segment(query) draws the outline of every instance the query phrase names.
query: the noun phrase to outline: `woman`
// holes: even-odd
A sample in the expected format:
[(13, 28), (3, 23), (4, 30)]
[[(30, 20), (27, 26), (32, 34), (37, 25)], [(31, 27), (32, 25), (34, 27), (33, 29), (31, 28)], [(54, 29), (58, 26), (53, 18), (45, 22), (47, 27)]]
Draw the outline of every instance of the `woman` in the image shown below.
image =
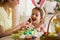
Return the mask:
[(1, 36), (6, 36), (12, 34), (12, 33), (17, 31), (18, 30), (19, 30), (21, 25), (18, 27), (12, 27), (12, 22), (15, 20), (11, 20), (13, 19), (11, 18), (15, 16), (12, 16), (12, 8), (15, 8), (16, 6), (19, 2), (19, 0), (0, 0), (1, 5), (0, 8), (0, 36), (3, 37)]

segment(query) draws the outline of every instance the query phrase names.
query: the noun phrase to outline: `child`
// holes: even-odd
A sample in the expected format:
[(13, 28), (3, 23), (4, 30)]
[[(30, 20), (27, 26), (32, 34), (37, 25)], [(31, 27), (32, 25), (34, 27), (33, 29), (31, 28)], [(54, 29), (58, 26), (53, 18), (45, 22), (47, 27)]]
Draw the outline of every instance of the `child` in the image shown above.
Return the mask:
[(31, 20), (32, 24), (36, 29), (37, 31), (41, 31), (45, 32), (44, 27), (45, 26), (44, 23), (43, 13), (42, 9), (38, 8), (40, 7), (35, 7), (32, 11)]
[(34, 34), (33, 38), (35, 35), (36, 38), (40, 38), (41, 35), (45, 33), (45, 28), (44, 30), (45, 27), (43, 14), (43, 10), (41, 8), (37, 7), (33, 8), (32, 11), (31, 20), (32, 24), (37, 31), (36, 34)]

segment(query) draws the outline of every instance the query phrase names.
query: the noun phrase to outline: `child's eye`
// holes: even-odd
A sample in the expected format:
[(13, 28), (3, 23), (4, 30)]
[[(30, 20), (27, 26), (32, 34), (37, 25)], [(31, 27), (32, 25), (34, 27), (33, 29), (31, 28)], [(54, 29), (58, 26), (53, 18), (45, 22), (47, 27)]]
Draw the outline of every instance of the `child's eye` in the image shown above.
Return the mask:
[(38, 16), (37, 13), (36, 16)]

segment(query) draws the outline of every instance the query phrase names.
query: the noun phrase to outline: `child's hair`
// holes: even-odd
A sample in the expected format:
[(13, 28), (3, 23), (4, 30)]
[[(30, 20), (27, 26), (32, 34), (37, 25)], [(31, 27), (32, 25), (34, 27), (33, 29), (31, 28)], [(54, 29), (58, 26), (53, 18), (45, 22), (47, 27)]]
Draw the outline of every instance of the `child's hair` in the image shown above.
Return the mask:
[(38, 7), (36, 7), (31, 10), (33, 11), (35, 9), (39, 11), (40, 12), (40, 16), (41, 18), (40, 17), (41, 21), (39, 22), (44, 23), (44, 21), (43, 14), (44, 14), (42, 9)]

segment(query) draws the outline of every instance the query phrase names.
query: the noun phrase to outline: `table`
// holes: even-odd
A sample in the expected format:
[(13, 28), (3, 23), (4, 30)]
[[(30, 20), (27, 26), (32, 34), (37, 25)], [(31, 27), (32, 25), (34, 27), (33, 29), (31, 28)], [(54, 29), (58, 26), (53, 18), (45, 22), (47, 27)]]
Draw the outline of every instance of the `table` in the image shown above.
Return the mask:
[(45, 38), (41, 38), (41, 40), (60, 40), (60, 37), (56, 36), (57, 37), (53, 37), (45, 36)]
[(7, 37), (0, 38), (0, 40), (15, 40), (10, 36), (5, 36)]

